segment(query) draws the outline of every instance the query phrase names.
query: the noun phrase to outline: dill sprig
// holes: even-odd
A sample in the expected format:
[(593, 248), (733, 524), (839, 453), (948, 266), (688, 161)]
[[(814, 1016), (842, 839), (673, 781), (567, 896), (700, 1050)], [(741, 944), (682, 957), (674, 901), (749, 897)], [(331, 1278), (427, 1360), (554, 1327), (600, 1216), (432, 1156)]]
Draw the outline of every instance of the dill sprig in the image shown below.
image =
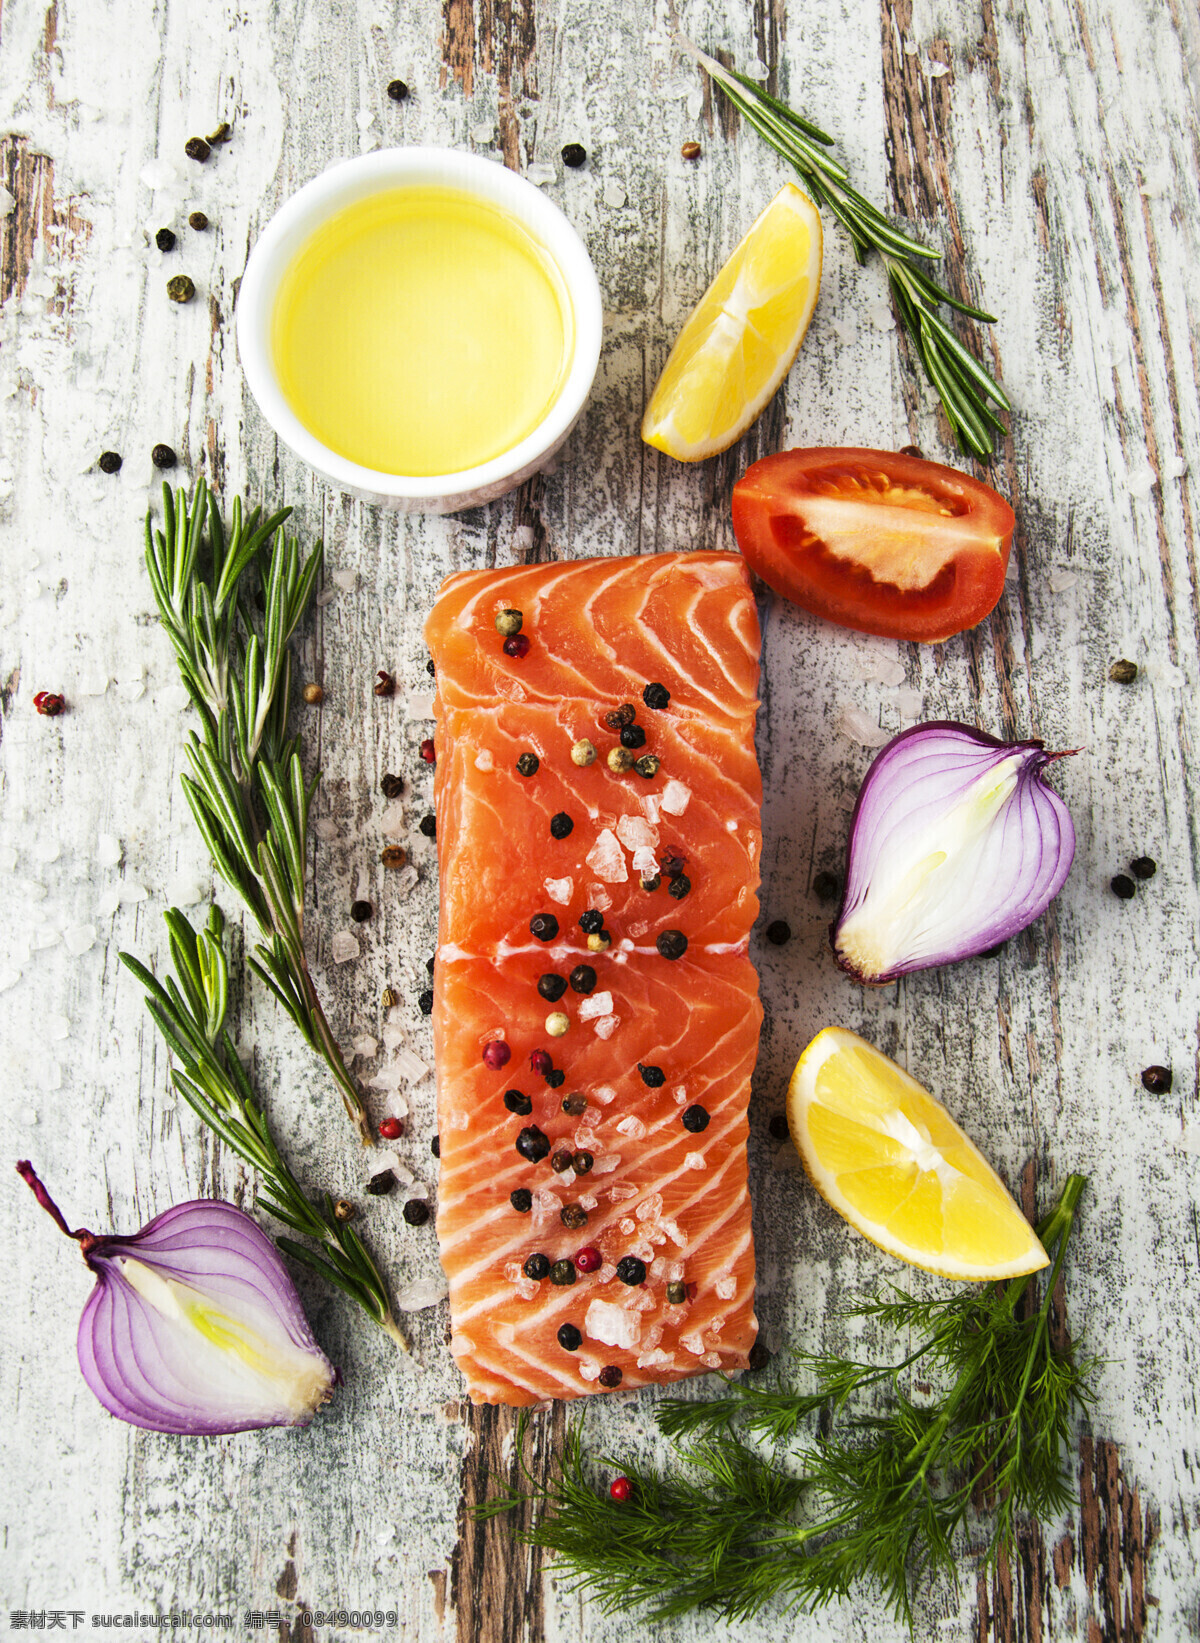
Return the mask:
[(938, 394), (962, 451), (987, 461), (993, 455), (993, 433), (1008, 431), (989, 402), (1010, 411), (1010, 403), (1001, 387), (936, 312), (943, 304), (981, 323), (994, 324), (996, 317), (959, 300), (936, 281), (920, 263), (940, 260), (941, 253), (898, 229), (870, 202), (850, 186), (848, 171), (829, 152), (835, 139), (737, 71), (726, 67), (680, 34), (679, 42), (701, 65), (755, 131), (798, 172), (817, 205), (827, 207), (848, 232), (857, 261), (861, 264), (872, 249), (881, 256), (899, 314), (928, 378)]
[[(163, 485), (163, 528), (155, 530), (147, 514), (145, 560), (163, 628), (174, 647), (181, 677), (200, 717), (201, 732), (189, 732), (185, 750), (191, 770), (180, 777), (187, 801), (218, 872), (243, 900), (264, 938), (248, 962), (332, 1072), (344, 1105), (365, 1144), (371, 1140), (366, 1111), (323, 1011), (308, 969), (303, 940), (308, 816), (320, 775), (305, 783), (297, 737), (288, 734), (292, 671), (289, 641), (309, 606), (322, 560), (321, 542), (303, 559), (297, 540), (282, 531), (290, 507), (263, 519), (258, 506), (244, 519), (240, 499), (235, 499), (227, 526), (216, 499), (200, 478), (191, 496)], [(256, 573), (261, 601), (259, 608), (251, 595), (250, 572)]]
[(205, 928), (197, 934), (184, 913), (172, 907), (165, 914), (175, 974), (162, 983), (132, 955), (121, 951), (119, 957), (146, 989), (146, 1007), (180, 1065), (172, 1069), (173, 1083), (198, 1116), (235, 1152), (261, 1174), (267, 1190), (258, 1196), (259, 1205), (289, 1228), (321, 1246), (319, 1251), (281, 1235), (275, 1241), (290, 1255), (348, 1295), (405, 1351), (410, 1345), (394, 1319), (384, 1281), (377, 1266), (351, 1224), (339, 1220), (329, 1193), (314, 1201), (304, 1192), (280, 1153), (225, 1025), (229, 999), (229, 969), (223, 942), (224, 918), (214, 905)]
[[(674, 1441), (684, 1468), (663, 1475), (628, 1458), (589, 1460), (576, 1426), (556, 1476), (546, 1485), (526, 1473), (530, 1494), (511, 1493), (486, 1504), (491, 1515), (531, 1498), (542, 1507), (527, 1539), (557, 1553), (567, 1578), (611, 1612), (646, 1606), (656, 1621), (706, 1607), (733, 1621), (750, 1617), (776, 1598), (790, 1608), (818, 1609), (864, 1580), (911, 1626), (915, 1584), (942, 1573), (954, 1577), (956, 1537), (976, 1507), (987, 1514), (986, 1561), (1011, 1544), (1018, 1513), (1046, 1517), (1067, 1506), (1070, 1492), (1063, 1457), (1073, 1414), (1087, 1404), (1090, 1364), (1053, 1339), (1050, 1314), (1085, 1178), (1070, 1175), (1056, 1207), (1037, 1230), (1053, 1264), (1041, 1298), (1032, 1275), (929, 1302), (896, 1291), (850, 1309), (897, 1332), (922, 1332), (923, 1342), (897, 1362), (879, 1365), (831, 1354), (798, 1354), (816, 1384), (812, 1391), (728, 1383), (724, 1395), (701, 1402), (670, 1399), (658, 1410), (658, 1426)], [(634, 1485), (630, 1499), (615, 1503), (596, 1483), (600, 1465), (622, 1471)], [(949, 1389), (918, 1404), (905, 1389), (917, 1365), (921, 1377)], [(828, 1429), (805, 1436), (804, 1423), (821, 1410)], [(766, 1455), (750, 1439), (773, 1446)]]

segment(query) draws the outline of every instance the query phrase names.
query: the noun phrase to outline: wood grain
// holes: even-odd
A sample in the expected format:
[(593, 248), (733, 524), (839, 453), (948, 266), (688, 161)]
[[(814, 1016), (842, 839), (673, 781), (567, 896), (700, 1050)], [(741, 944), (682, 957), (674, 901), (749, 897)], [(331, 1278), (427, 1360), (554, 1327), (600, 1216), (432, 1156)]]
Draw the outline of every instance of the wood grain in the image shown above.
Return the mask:
[[(0, 220), (0, 868), (0, 1157), (34, 1157), (74, 1223), (131, 1230), (174, 1201), (216, 1193), (253, 1205), (254, 1183), (170, 1095), (167, 1061), (115, 951), (160, 958), (167, 896), (218, 894), (177, 785), (188, 720), (140, 565), (141, 518), (158, 491), (149, 448), (164, 439), (180, 452), (177, 474), (293, 503), (297, 528), (328, 547), (323, 606), (298, 643), (299, 671), (327, 693), (300, 725), (321, 780), (306, 927), (316, 980), (338, 1039), (378, 1041), (354, 1067), (366, 1084), (387, 1063), (386, 1024), (428, 1063), (428, 1027), (417, 1006), (437, 920), (432, 848), (416, 827), (430, 802), (409, 696), (429, 688), (420, 626), (442, 575), (462, 566), (732, 544), (728, 492), (748, 460), (787, 444), (909, 445), (962, 465), (889, 315), (882, 270), (857, 265), (829, 223), (820, 305), (785, 389), (738, 448), (695, 468), (669, 462), (638, 439), (641, 408), (684, 317), (787, 172), (671, 47), (669, 10), (614, 0), (218, 0), (206, 7), (5, 0), (0, 18), (0, 182), (16, 202)], [(999, 316), (972, 328), (1015, 403), (989, 475), (1019, 510), (1013, 569), (997, 613), (975, 633), (931, 650), (848, 635), (766, 599), (760, 754), (765, 776), (764, 919), (787, 918), (791, 942), (754, 945), (766, 1011), (749, 1147), (763, 1334), (770, 1345), (859, 1349), (838, 1308), (898, 1272), (825, 1210), (767, 1128), (800, 1047), (830, 1021), (860, 1030), (933, 1088), (1012, 1183), (1044, 1204), (1067, 1168), (1090, 1174), (1067, 1287), (1070, 1323), (1101, 1358), (1095, 1406), (1072, 1446), (1076, 1501), (1062, 1522), (1023, 1527), (1010, 1559), (921, 1597), (914, 1634), (923, 1639), (1182, 1639), (1195, 1636), (1200, 1236), (1197, 1231), (1200, 642), (1194, 465), (1200, 445), (1200, 21), (1182, 0), (985, 0), (935, 8), (909, 0), (686, 0), (678, 20), (691, 36), (829, 127), (857, 185), (940, 246), (950, 284)], [(106, 1418), (79, 1381), (72, 1344), (88, 1276), (14, 1180), (0, 1202), (11, 1274), (4, 1316), (0, 1609), (280, 1611), (280, 1643), (343, 1643), (361, 1629), (305, 1622), (315, 1608), (397, 1607), (405, 1643), (653, 1636), (698, 1643), (711, 1624), (604, 1617), (469, 1506), (515, 1476), (505, 1413), (464, 1411), (438, 1308), (410, 1314), (415, 1358), (405, 1362), (335, 1297), (300, 1279), (309, 1318), (347, 1383), (315, 1427), (193, 1445), (136, 1432)], [(605, 297), (605, 346), (593, 398), (556, 467), (495, 506), (446, 520), (387, 516), (327, 490), (279, 444), (244, 391), (232, 327), (247, 251), (284, 198), (330, 163), (373, 146), (426, 141), (556, 169), (548, 189), (589, 244)], [(849, 705), (897, 732), (907, 691), (920, 712), (1083, 750), (1055, 768), (1079, 833), (1075, 869), (1049, 916), (994, 957), (865, 994), (832, 968), (815, 874), (841, 871), (848, 814), (871, 755), (840, 728)], [(361, 1193), (366, 1172), (327, 1080), (258, 988), (241, 985), (237, 1036), (300, 1178), (363, 1202), (363, 1223), (396, 1288), (435, 1270), (433, 1235)], [(816, 1618), (767, 1616), (729, 1628), (733, 1638), (900, 1642), (907, 1635), (865, 1594)], [(664, 1460), (650, 1398), (613, 1398), (587, 1416), (591, 1448)], [(411, 1086), (402, 1160), (432, 1187), (433, 1089), (428, 1077)], [(333, 965), (329, 946), (357, 895), (374, 902), (356, 962)], [(409, 848), (419, 882), (402, 900), (375, 863), (393, 837)], [(183, 141), (227, 117), (235, 135), (203, 168), (184, 158)], [(1143, 852), (1160, 866), (1129, 904), (1110, 895), (1109, 878)], [(526, 1458), (540, 1477), (563, 1431), (559, 1412), (536, 1419)], [(1173, 1094), (1153, 1098), (1137, 1076), (1152, 1061), (1174, 1068)], [(64, 689), (69, 712), (39, 720), (30, 703), (38, 689)], [(181, 309), (163, 291), (172, 272), (192, 274), (198, 298)], [(399, 680), (390, 703), (370, 694), (378, 666)], [(1107, 679), (1120, 655), (1140, 666), (1133, 687)], [(400, 801), (379, 794), (384, 771), (406, 778)], [(124, 454), (119, 476), (95, 470), (102, 449)], [(561, 166), (566, 141), (589, 151), (580, 171)], [(170, 224), (180, 244), (164, 257), (152, 235)]]

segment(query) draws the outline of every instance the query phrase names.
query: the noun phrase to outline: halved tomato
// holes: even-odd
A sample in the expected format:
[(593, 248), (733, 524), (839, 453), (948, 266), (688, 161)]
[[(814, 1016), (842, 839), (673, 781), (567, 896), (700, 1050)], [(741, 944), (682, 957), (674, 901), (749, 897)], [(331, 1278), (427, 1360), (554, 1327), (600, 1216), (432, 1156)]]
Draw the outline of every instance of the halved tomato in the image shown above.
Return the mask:
[(993, 610), (1003, 589), (1015, 519), (1009, 503), (987, 486), (952, 468), (902, 454), (856, 448), (810, 448), (778, 453), (753, 464), (733, 490), (732, 517), (739, 546), (750, 567), (771, 587), (806, 610), (851, 629), (894, 638), (934, 643), (977, 625)]

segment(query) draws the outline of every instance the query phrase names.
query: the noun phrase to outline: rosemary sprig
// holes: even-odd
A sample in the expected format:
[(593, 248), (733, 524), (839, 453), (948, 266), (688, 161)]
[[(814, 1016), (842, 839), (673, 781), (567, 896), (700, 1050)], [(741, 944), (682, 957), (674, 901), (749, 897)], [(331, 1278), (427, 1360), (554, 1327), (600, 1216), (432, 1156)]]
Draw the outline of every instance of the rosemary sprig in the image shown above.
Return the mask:
[[(281, 529), (291, 510), (283, 509), (263, 520), (257, 507), (244, 519), (240, 499), (235, 499), (228, 527), (203, 479), (197, 479), (192, 498), (163, 484), (163, 527), (155, 531), (147, 515), (145, 561), (164, 629), (176, 652), (181, 677), (200, 716), (201, 733), (189, 732), (186, 748), (190, 771), (180, 777), (188, 803), (218, 872), (241, 897), (264, 937), (248, 962), (327, 1065), (364, 1144), (371, 1140), (364, 1105), (321, 1007), (307, 965), (303, 939), (308, 815), (320, 776), (305, 784), (297, 737), (288, 734), (292, 666), (288, 643), (308, 608), (322, 560), (322, 543), (303, 560), (296, 540)], [(260, 582), (261, 616), (257, 617), (247, 581), (252, 569)]]
[[(1024, 1298), (1038, 1293), (1031, 1276), (925, 1303), (899, 1292), (851, 1310), (897, 1329), (928, 1332), (922, 1344), (898, 1362), (880, 1366), (827, 1354), (800, 1356), (816, 1381), (815, 1390), (766, 1389), (730, 1382), (726, 1394), (705, 1402), (666, 1401), (657, 1418), (690, 1470), (661, 1475), (629, 1459), (596, 1462), (623, 1471), (634, 1485), (631, 1499), (616, 1503), (597, 1488), (576, 1427), (557, 1476), (546, 1486), (526, 1472), (531, 1495), (511, 1493), (486, 1503), (491, 1516), (533, 1498), (543, 1510), (526, 1538), (558, 1553), (568, 1579), (611, 1612), (647, 1605), (655, 1621), (707, 1607), (729, 1620), (747, 1619), (778, 1597), (790, 1608), (818, 1609), (866, 1579), (911, 1626), (913, 1590), (918, 1579), (955, 1571), (954, 1542), (974, 1505), (988, 1501), (987, 1560), (1011, 1544), (1017, 1514), (1050, 1515), (1070, 1500), (1063, 1453), (1073, 1413), (1089, 1401), (1090, 1365), (1051, 1339), (1050, 1311), (1085, 1178), (1070, 1175), (1054, 1211), (1037, 1230), (1054, 1262), (1039, 1305), (1027, 1312)], [(746, 1440), (793, 1443), (803, 1422), (820, 1408), (829, 1412), (830, 1430), (799, 1442), (796, 1470)], [(942, 1397), (914, 1404), (901, 1381), (918, 1364), (921, 1376), (950, 1383)], [(847, 1414), (849, 1400), (867, 1394), (867, 1408)], [(890, 1405), (878, 1413), (879, 1392), (891, 1393)]]
[(308, 1198), (281, 1156), (225, 1025), (229, 999), (229, 971), (223, 941), (224, 919), (215, 906), (198, 935), (183, 912), (173, 908), (165, 913), (175, 974), (162, 983), (132, 955), (122, 951), (118, 957), (146, 988), (146, 1007), (180, 1065), (172, 1069), (173, 1083), (199, 1117), (234, 1151), (261, 1174), (267, 1190), (257, 1200), (264, 1209), (288, 1227), (322, 1246), (320, 1252), (281, 1234), (276, 1240), (282, 1249), (348, 1295), (406, 1352), (409, 1343), (395, 1321), (380, 1270), (351, 1225), (336, 1218), (333, 1199), (327, 1192), (319, 1202)]
[(941, 303), (981, 323), (995, 324), (995, 317), (952, 296), (916, 261), (939, 261), (941, 254), (895, 227), (876, 207), (850, 186), (848, 172), (829, 152), (835, 139), (737, 71), (727, 68), (680, 34), (679, 42), (719, 85), (750, 126), (798, 172), (817, 205), (827, 207), (849, 233), (857, 262), (863, 263), (871, 249), (880, 253), (899, 314), (929, 380), (938, 394), (962, 450), (987, 461), (993, 453), (993, 433), (1008, 431), (989, 402), (1009, 411), (1012, 406), (1001, 387), (936, 312)]

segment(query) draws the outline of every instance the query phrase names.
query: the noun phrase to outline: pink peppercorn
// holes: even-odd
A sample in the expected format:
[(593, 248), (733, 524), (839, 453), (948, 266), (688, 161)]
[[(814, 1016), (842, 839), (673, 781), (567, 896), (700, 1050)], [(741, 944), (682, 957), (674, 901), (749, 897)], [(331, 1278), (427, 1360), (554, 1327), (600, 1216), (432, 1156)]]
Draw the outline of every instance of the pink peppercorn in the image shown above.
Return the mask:
[(545, 1077), (553, 1070), (552, 1058), (545, 1049), (537, 1049), (530, 1053), (529, 1061), (531, 1070), (536, 1074)]
[(600, 1251), (593, 1246), (587, 1246), (579, 1251), (575, 1257), (575, 1264), (578, 1270), (586, 1273), (598, 1270), (602, 1264), (602, 1256)]
[(504, 1040), (495, 1039), (488, 1042), (485, 1046), (482, 1053), (483, 1062), (490, 1070), (497, 1071), (503, 1068), (511, 1058), (511, 1050)]
[(395, 1117), (387, 1117), (382, 1120), (378, 1127), (379, 1135), (385, 1139), (392, 1140), (400, 1138), (403, 1134), (403, 1125), (400, 1119)]
[(436, 762), (436, 752), (434, 742), (432, 738), (427, 738), (421, 742), (418, 750), (420, 758), (425, 762), (432, 764)]
[(626, 1476), (619, 1476), (611, 1483), (609, 1492), (611, 1497), (614, 1501), (623, 1502), (629, 1499), (632, 1493), (632, 1484)]
[(528, 654), (530, 647), (530, 641), (526, 635), (519, 633), (505, 639), (502, 647), (505, 655), (519, 659), (523, 658)]

